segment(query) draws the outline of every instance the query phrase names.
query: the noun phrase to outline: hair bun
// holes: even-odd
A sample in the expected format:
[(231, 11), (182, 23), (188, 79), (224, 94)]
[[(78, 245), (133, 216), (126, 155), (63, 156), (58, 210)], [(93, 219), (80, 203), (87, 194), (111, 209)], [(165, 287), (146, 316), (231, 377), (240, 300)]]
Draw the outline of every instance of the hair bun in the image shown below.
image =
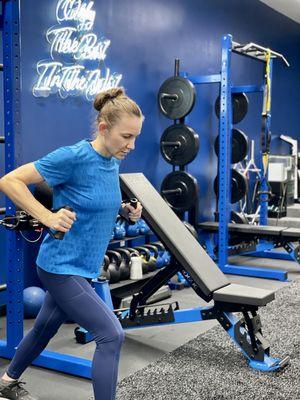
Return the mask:
[(125, 91), (123, 87), (116, 87), (118, 88), (114, 88), (101, 92), (95, 97), (94, 102), (94, 108), (99, 112), (107, 102), (115, 99), (120, 96), (124, 96), (125, 95)]

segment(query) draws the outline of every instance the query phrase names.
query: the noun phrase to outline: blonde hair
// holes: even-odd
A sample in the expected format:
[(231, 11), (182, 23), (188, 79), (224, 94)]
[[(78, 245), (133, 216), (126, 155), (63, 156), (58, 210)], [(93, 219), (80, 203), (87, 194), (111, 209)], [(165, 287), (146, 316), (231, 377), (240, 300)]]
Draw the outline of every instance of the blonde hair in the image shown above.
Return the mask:
[(94, 107), (98, 114), (96, 118), (96, 125), (98, 126), (100, 122), (105, 122), (110, 130), (121, 118), (123, 114), (127, 114), (138, 117), (144, 119), (144, 117), (140, 108), (137, 103), (127, 96), (123, 87), (117, 87), (101, 92), (95, 97), (94, 102)]

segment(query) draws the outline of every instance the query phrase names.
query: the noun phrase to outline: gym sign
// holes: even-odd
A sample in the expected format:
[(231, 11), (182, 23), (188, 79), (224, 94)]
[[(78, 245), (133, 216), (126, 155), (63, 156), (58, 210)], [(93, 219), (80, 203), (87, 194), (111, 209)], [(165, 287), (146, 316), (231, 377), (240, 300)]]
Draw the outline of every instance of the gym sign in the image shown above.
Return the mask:
[(94, 24), (96, 13), (93, 9), (94, 1), (76, 0), (58, 0), (56, 8), (56, 19), (59, 25), (49, 28), (46, 34), (46, 39), (50, 46), (50, 54), (51, 60), (42, 60), (38, 62), (36, 66), (38, 74), (38, 79), (32, 90), (34, 97), (47, 97), (51, 94), (58, 93), (63, 100), (69, 96), (76, 96), (83, 94), (87, 100), (92, 100), (97, 93), (118, 86), (122, 78), (122, 74), (111, 73), (110, 69), (105, 65), (106, 54), (111, 42), (105, 38), (98, 38), (97, 35), (91, 32)]

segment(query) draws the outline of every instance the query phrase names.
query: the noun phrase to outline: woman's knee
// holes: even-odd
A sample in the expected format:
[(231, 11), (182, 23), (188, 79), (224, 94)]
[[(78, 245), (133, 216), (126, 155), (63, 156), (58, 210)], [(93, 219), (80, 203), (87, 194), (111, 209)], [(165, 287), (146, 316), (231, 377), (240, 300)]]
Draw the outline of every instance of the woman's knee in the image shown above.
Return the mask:
[(109, 327), (111, 328), (104, 331), (101, 329), (97, 332), (94, 334), (94, 338), (97, 344), (101, 344), (107, 342), (113, 342), (121, 345), (123, 342), (125, 337), (125, 333), (123, 329), (120, 324), (119, 326), (114, 325)]

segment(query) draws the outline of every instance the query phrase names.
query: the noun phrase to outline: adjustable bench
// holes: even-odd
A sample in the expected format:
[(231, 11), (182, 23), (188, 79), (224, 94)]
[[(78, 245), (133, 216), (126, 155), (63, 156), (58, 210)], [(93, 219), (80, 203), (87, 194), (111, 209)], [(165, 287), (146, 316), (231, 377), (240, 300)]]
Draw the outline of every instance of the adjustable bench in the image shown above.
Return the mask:
[[(171, 254), (171, 264), (162, 269), (143, 286), (139, 293), (134, 296), (128, 312), (124, 311), (119, 313), (120, 322), (126, 327), (140, 326), (148, 320), (144, 314), (146, 300), (162, 286), (175, 274), (180, 271), (196, 293), (207, 302), (213, 301), (213, 305), (197, 309), (195, 320), (217, 319), (246, 357), (251, 367), (264, 371), (277, 370), (284, 367), (288, 362), (288, 358), (281, 360), (269, 357), (269, 344), (262, 334), (260, 318), (257, 313), (258, 307), (266, 305), (274, 299), (274, 292), (266, 290), (231, 283), (205, 251), (142, 173), (138, 173), (120, 175), (121, 189), (129, 198), (134, 197), (138, 199), (143, 206), (143, 217), (157, 236), (163, 243)], [(173, 310), (173, 322), (189, 322), (182, 317), (182, 310)], [(239, 319), (232, 312), (239, 312), (243, 313), (243, 318)]]
[[(240, 240), (250, 241), (260, 239), (274, 243), (274, 248), (283, 247), (294, 261), (300, 263), (300, 247), (293, 244), (293, 242), (300, 241), (300, 229), (276, 226), (253, 225), (229, 223), (228, 226), (228, 232), (233, 235), (237, 235)], [(219, 229), (219, 222), (207, 221), (198, 224), (198, 228), (207, 233), (217, 233)]]
[[(242, 224), (228, 223), (228, 231), (233, 234), (236, 233), (240, 235), (246, 235), (250, 237), (255, 237), (267, 239), (269, 238), (274, 239), (280, 239), (284, 240), (295, 241), (300, 240), (300, 229), (284, 227), (276, 226), (252, 225)], [(198, 223), (198, 227), (203, 230), (213, 232), (217, 232), (219, 227), (219, 222), (209, 222)]]

